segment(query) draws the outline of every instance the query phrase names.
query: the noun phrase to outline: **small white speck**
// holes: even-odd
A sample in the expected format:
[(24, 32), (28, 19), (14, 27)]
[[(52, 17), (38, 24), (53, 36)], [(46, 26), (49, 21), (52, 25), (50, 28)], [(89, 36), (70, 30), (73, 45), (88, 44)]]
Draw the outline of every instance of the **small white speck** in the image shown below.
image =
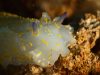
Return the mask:
[(38, 63), (42, 62), (40, 61), (42, 60), (38, 60)]

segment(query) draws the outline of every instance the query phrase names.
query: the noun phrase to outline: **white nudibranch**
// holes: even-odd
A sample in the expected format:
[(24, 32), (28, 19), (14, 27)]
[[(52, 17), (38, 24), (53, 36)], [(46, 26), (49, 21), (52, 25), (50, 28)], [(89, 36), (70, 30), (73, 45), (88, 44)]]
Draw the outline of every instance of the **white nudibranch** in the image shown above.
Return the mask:
[(22, 64), (32, 64), (34, 63), (40, 66), (45, 67), (49, 65), (53, 65), (58, 58), (60, 54), (65, 57), (68, 52), (69, 54), (68, 45), (71, 43), (75, 41), (75, 40), (71, 32), (73, 31), (71, 29), (67, 27), (67, 28), (61, 24), (66, 15), (64, 14), (63, 16), (57, 17), (52, 21), (48, 15), (46, 14), (48, 13), (43, 13), (42, 18), (40, 20), (34, 19), (28, 18), (30, 19), (24, 18), (23, 18), (16, 16), (4, 16), (0, 15), (0, 64), (4, 66), (6, 66), (9, 64), (19, 65)]

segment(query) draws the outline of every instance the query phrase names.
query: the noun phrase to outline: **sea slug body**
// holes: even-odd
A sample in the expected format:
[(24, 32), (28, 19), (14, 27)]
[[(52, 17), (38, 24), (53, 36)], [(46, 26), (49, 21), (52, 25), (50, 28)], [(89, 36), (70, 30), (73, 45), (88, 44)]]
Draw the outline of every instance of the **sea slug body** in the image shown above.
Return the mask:
[(10, 64), (18, 65), (19, 64), (29, 64), (34, 63), (40, 66), (45, 67), (49, 65), (49, 64), (53, 65), (54, 63), (58, 58), (61, 53), (62, 56), (66, 56), (65, 55), (70, 52), (69, 51), (67, 46), (72, 42), (75, 40), (71, 32), (70, 27), (69, 29), (62, 25), (61, 23), (65, 17), (65, 15), (58, 17), (57, 17), (52, 21), (48, 15), (46, 14), (48, 13), (43, 13), (42, 18), (40, 20), (34, 19), (29, 18), (29, 19), (13, 16), (0, 16), (0, 64), (5, 65), (3, 66)]

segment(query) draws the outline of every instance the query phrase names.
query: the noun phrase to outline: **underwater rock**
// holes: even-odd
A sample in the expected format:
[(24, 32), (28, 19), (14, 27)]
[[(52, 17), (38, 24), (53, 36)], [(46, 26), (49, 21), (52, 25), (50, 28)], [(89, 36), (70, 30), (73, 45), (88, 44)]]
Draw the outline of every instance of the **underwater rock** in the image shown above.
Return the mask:
[(39, 20), (31, 18), (24, 18), (14, 15), (16, 16), (14, 16), (10, 14), (8, 16), (5, 12), (4, 14), (0, 13), (0, 64), (4, 65), (2, 66), (7, 66), (9, 64), (19, 65), (20, 64), (30, 64), (34, 63), (40, 66), (45, 67), (49, 65), (53, 65), (58, 58), (60, 54), (63, 56), (65, 56), (68, 52), (69, 54), (68, 46), (69, 44), (74, 42), (75, 40), (72, 34), (72, 28), (67, 26), (67, 27), (62, 25), (61, 23), (66, 16), (65, 14), (59, 17), (57, 17), (52, 21), (48, 15), (46, 14), (48, 13), (43, 13), (42, 18)]

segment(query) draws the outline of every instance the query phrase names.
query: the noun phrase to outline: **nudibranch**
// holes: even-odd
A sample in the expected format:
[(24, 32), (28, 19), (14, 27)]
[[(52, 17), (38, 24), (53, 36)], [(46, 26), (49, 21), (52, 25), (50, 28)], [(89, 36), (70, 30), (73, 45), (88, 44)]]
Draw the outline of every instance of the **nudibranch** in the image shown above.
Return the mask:
[(58, 59), (59, 55), (66, 56), (67, 53), (69, 53), (68, 45), (73, 42), (75, 40), (72, 34), (73, 29), (72, 31), (71, 27), (68, 27), (64, 26), (61, 24), (64, 19), (66, 15), (65, 14), (61, 16), (54, 18), (56, 19), (51, 20), (47, 13), (43, 13), (42, 18), (38, 20), (39, 19), (27, 18), (23, 18), (18, 16), (8, 15), (0, 15), (0, 64), (6, 66), (9, 64), (19, 65), (22, 64), (32, 64), (34, 63), (42, 67), (45, 67), (49, 65), (53, 65), (57, 59)]

